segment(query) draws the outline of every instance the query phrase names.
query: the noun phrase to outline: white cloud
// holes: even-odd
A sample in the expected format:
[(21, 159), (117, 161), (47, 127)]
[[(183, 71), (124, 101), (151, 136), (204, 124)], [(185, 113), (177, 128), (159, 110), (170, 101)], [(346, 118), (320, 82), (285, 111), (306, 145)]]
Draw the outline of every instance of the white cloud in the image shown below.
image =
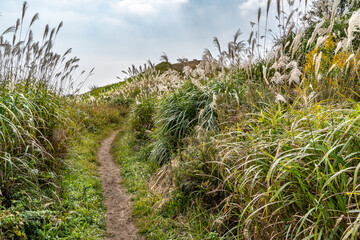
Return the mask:
[(266, 3), (266, 1), (264, 0), (247, 0), (247, 1), (239, 5), (240, 12), (242, 16), (251, 16), (249, 15), (258, 14), (255, 12), (257, 12), (259, 7), (264, 7)]
[(130, 13), (140, 15), (151, 15), (156, 14), (161, 12), (161, 10), (171, 9), (175, 8), (180, 5), (189, 2), (189, 0), (123, 0), (119, 1), (111, 2), (110, 5), (112, 8), (118, 12), (123, 13)]

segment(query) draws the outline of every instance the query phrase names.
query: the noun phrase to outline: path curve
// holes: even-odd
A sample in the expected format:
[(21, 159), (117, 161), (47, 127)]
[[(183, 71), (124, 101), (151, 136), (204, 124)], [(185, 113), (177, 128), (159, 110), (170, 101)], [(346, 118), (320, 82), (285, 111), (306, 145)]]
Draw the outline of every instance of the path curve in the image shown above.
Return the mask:
[(106, 215), (108, 239), (115, 240), (134, 240), (138, 239), (137, 230), (130, 217), (130, 200), (121, 187), (119, 183), (121, 179), (118, 166), (114, 163), (113, 158), (110, 152), (112, 144), (119, 131), (115, 131), (102, 141), (97, 154), (98, 160), (100, 163), (100, 177), (105, 197)]

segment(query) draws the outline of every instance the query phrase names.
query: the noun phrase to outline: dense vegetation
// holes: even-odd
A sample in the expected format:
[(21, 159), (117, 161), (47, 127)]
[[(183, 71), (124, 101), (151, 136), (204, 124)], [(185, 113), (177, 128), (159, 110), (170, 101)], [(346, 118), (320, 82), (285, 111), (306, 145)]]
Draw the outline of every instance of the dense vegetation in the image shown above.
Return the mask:
[[(326, 1), (318, 0), (308, 7), (305, 15), (294, 7), (299, 4), (296, 0), (286, 7), (280, 0), (274, 5), (279, 28), (270, 30), (268, 26), (271, 1), (267, 5), (265, 22), (261, 20), (261, 9), (248, 42), (240, 41), (241, 31), (237, 32), (224, 51), (217, 38), (213, 40), (218, 53), (216, 58), (207, 48), (200, 65), (175, 69), (164, 54), (161, 67), (167, 65), (168, 71), (159, 71), (151, 65), (139, 69), (129, 68), (130, 81), (117, 88), (103, 92), (92, 101), (99, 102), (116, 101), (130, 107), (131, 112), (114, 148), (114, 152), (123, 168), (124, 182), (134, 196), (134, 214), (138, 219), (141, 230), (149, 239), (359, 239), (359, 233), (359, 136), (359, 68), (360, 62), (359, 43), (360, 15), (358, 1)], [(284, 11), (288, 6), (291, 11)]]
[[(29, 27), (25, 26), (27, 5), (24, 1), (22, 17), (13, 26), (8, 28), (0, 37), (0, 167), (0, 239), (54, 239), (58, 238), (75, 239), (100, 239), (105, 233), (103, 198), (100, 182), (97, 176), (96, 147), (99, 140), (106, 130), (115, 127), (121, 112), (118, 108), (109, 106), (91, 106), (79, 102), (72, 96), (77, 90), (73, 78), (79, 59), (75, 57), (68, 59), (71, 49), (61, 55), (54, 52), (53, 47), (56, 36), (63, 23), (53, 29), (46, 25), (42, 40), (35, 41), (31, 28), (38, 18), (38, 13), (31, 18)], [(108, 111), (101, 111), (105, 107)]]
[(180, 64), (170, 64), (165, 53), (160, 59), (165, 60), (156, 66), (150, 62), (138, 68), (132, 66), (126, 73), (130, 76), (127, 80), (113, 85), (97, 88), (84, 95), (76, 95), (72, 77), (77, 67), (78, 58), (66, 59), (70, 51), (60, 55), (52, 52), (53, 41), (62, 24), (52, 31), (47, 25), (42, 42), (33, 42), (31, 26), (38, 16), (32, 18), (29, 30), (21, 29), (27, 6), (25, 2), (22, 18), (0, 37), (0, 129), (0, 238), (19, 239), (98, 239), (105, 236), (105, 231), (101, 188), (96, 173), (95, 145), (108, 130), (121, 125), (121, 131), (113, 147), (113, 154), (122, 167), (121, 174), (134, 202), (133, 212), (142, 233), (149, 239), (359, 239), (360, 214), (359, 199), (360, 142), (359, 67), (360, 63), (359, 42), (360, 18), (359, 1), (314, 1), (305, 14), (296, 9), (297, 1), (289, 1), (288, 6), (279, 0), (274, 5), (278, 29), (268, 29), (272, 6), (269, 0), (263, 22), (260, 8), (253, 31), (247, 41), (240, 40), (242, 34), (238, 30), (224, 51), (216, 37), (213, 43), (218, 51), (216, 57), (206, 48), (201, 62), (179, 59)]

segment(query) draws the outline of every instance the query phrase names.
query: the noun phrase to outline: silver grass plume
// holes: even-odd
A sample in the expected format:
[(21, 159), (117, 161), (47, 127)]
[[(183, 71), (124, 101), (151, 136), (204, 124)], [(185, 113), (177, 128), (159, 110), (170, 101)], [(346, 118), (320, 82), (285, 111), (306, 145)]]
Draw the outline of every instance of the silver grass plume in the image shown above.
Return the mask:
[(301, 29), (298, 29), (295, 37), (290, 48), (291, 48), (292, 52), (290, 53), (292, 53), (292, 57), (293, 57), (295, 53), (299, 48), (302, 41), (302, 39), (305, 33), (305, 29), (303, 28), (299, 28)]
[(358, 10), (354, 12), (349, 20), (349, 25), (347, 31), (347, 42), (345, 46), (345, 48), (349, 48), (354, 37), (354, 33), (357, 32), (359, 32), (360, 28), (360, 9), (358, 9)]
[(325, 22), (327, 20), (323, 19), (322, 21), (317, 24), (313, 32), (311, 37), (308, 41), (306, 47), (308, 48), (313, 42), (318, 34), (320, 29)]
[(328, 26), (328, 34), (330, 34), (332, 32), (334, 24), (335, 18), (335, 16), (337, 12), (338, 7), (340, 3), (340, 0), (335, 0), (333, 3), (331, 16), (329, 28)]
[[(316, 56), (315, 70), (315, 74), (318, 75), (321, 63), (322, 56), (322, 52), (321, 51), (317, 57)], [(315, 59), (316, 54), (314, 57)]]
[(328, 39), (329, 35), (325, 35), (327, 36), (322, 36), (318, 37), (317, 42), (315, 48), (319, 47), (320, 46)]
[(267, 31), (268, 31), (267, 28), (268, 23), (269, 11), (271, 3), (271, 0), (269, 0), (267, 1), (266, 16), (265, 29), (264, 44), (264, 52), (266, 55), (266, 47)]
[(165, 61), (165, 62), (169, 63), (169, 59), (166, 53), (164, 51), (163, 53), (160, 57), (160, 61)]

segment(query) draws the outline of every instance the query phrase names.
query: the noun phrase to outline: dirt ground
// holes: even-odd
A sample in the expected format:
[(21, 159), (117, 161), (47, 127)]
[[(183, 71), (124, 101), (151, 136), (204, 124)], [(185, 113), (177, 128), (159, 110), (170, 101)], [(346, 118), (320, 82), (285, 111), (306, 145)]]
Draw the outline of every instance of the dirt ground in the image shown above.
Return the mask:
[(105, 197), (106, 213), (108, 240), (132, 240), (141, 239), (137, 233), (137, 229), (132, 221), (130, 217), (130, 207), (131, 205), (128, 197), (125, 193), (124, 189), (122, 189), (119, 183), (121, 179), (118, 165), (114, 164), (113, 158), (110, 152), (112, 144), (118, 131), (116, 131), (102, 141), (101, 145), (98, 150), (97, 156), (100, 163), (100, 175)]

